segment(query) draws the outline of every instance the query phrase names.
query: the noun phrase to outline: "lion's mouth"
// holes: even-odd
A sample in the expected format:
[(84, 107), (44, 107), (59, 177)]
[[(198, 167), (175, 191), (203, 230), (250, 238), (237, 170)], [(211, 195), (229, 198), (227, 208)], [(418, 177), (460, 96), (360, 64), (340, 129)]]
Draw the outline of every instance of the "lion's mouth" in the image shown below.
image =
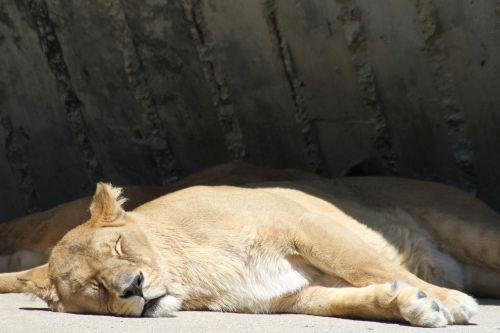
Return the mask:
[(161, 298), (162, 298), (166, 295), (163, 295), (156, 298), (148, 300), (145, 300), (143, 310), (141, 316), (144, 316), (146, 312), (147, 311), (156, 307), (158, 304)]

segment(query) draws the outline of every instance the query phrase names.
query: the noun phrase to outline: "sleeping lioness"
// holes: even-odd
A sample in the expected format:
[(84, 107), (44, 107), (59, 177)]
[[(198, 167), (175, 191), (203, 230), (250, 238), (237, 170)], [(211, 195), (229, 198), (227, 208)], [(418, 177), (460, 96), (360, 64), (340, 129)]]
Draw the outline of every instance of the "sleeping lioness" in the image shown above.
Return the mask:
[(458, 190), (439, 184), (395, 178), (364, 177), (333, 180), (264, 183), (247, 187), (215, 186), (196, 186), (165, 195), (128, 212), (123, 209), (119, 188), (99, 183), (90, 208), (91, 214), (89, 221), (69, 231), (54, 248), (47, 264), (25, 272), (0, 274), (0, 293), (18, 292), (31, 293), (45, 300), (52, 311), (153, 317), (170, 316), (177, 310), (204, 310), (261, 313), (294, 313), (384, 320), (407, 321), (413, 325), (431, 327), (467, 323), (478, 310), (476, 300), (462, 292), (481, 296), (500, 297), (500, 225), (498, 215), (481, 202)]

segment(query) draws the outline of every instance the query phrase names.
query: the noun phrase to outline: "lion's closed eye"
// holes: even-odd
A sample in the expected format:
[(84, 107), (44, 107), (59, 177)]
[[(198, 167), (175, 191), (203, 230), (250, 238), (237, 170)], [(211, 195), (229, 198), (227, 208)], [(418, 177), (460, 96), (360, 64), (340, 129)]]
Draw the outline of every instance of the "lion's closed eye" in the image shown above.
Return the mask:
[(122, 241), (122, 236), (119, 236), (115, 244), (114, 249), (117, 255), (119, 256), (123, 256)]

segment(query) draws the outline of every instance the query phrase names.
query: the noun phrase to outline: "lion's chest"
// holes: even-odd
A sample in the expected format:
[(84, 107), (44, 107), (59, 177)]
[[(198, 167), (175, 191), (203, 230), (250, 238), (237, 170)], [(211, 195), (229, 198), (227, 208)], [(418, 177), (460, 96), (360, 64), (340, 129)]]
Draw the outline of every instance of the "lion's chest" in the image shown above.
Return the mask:
[(307, 273), (303, 272), (284, 257), (274, 253), (254, 253), (248, 256), (238, 257), (219, 257), (217, 263), (213, 265), (205, 275), (206, 283), (198, 286), (200, 296), (207, 301), (199, 306), (216, 311), (227, 311), (261, 313), (268, 312), (274, 299), (280, 296), (295, 292), (309, 284)]

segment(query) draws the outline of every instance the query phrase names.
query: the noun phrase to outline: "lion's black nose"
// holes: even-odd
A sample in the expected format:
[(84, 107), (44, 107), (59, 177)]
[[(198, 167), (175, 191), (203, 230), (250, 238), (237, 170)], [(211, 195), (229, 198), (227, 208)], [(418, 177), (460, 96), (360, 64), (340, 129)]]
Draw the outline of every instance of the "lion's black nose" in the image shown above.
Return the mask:
[(144, 279), (143, 274), (144, 273), (140, 272), (139, 273), (132, 281), (130, 285), (130, 286), (125, 289), (120, 297), (123, 298), (129, 298), (133, 296), (139, 296), (143, 297), (142, 290), (143, 283)]

